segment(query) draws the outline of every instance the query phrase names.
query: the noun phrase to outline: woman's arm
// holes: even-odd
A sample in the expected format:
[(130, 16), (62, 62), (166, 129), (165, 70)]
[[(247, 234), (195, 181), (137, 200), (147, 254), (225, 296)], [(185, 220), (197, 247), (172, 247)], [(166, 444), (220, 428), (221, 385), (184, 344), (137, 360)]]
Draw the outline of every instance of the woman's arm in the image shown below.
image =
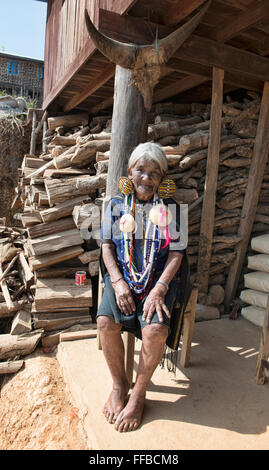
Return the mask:
[(178, 270), (182, 262), (183, 254), (175, 251), (170, 251), (163, 272), (158, 281), (163, 281), (165, 284), (157, 282), (154, 288), (150, 292), (145, 302), (143, 309), (143, 320), (150, 324), (153, 315), (156, 309), (160, 321), (163, 322), (163, 316), (162, 312), (163, 310), (170, 319), (171, 314), (165, 304), (164, 299), (167, 292), (166, 284), (170, 285), (169, 284), (174, 277)]
[(123, 278), (122, 274), (117, 264), (115, 246), (113, 243), (102, 243), (102, 252), (103, 260), (111, 279), (112, 284), (115, 294), (117, 304), (120, 310), (126, 315), (130, 315), (136, 308), (132, 295), (131, 291), (128, 285)]

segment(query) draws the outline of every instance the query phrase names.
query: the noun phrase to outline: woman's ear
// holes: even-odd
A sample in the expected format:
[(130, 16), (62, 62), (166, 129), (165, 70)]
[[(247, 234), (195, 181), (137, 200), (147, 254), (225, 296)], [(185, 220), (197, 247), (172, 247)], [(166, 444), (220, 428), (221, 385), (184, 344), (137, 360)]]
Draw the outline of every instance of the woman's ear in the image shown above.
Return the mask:
[(132, 168), (128, 168), (127, 172), (128, 170), (128, 175), (129, 179), (132, 179), (133, 178), (132, 173)]

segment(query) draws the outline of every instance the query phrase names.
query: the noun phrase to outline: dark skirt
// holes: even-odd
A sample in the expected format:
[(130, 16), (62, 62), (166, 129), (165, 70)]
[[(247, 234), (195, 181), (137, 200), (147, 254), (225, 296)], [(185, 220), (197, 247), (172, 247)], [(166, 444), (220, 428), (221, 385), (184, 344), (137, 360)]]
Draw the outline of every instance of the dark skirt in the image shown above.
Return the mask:
[[(142, 335), (142, 330), (148, 323), (142, 319), (143, 311), (143, 307), (147, 297), (146, 295), (141, 301), (134, 298), (136, 306), (136, 311), (130, 315), (124, 315), (120, 310), (116, 302), (115, 292), (111, 283), (110, 274), (109, 276), (108, 271), (105, 275), (103, 280), (105, 284), (103, 296), (97, 312), (97, 316), (109, 316), (114, 318), (115, 323), (122, 325), (122, 330), (125, 331), (132, 332), (136, 337), (141, 339)], [(165, 304), (172, 315), (178, 292), (178, 282), (172, 280), (165, 298)], [(157, 312), (155, 311), (152, 317), (151, 324), (154, 323), (162, 324), (168, 327), (170, 332), (170, 317), (169, 319), (163, 310), (163, 322), (160, 322)], [(158, 280), (162, 272), (155, 274), (151, 288), (153, 288)]]

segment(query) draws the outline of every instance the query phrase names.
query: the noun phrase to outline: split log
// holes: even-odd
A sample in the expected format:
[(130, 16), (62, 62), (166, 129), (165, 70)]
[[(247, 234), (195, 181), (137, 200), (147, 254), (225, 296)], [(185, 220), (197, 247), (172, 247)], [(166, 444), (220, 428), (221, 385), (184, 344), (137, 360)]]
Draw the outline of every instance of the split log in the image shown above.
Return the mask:
[(69, 136), (65, 136), (57, 135), (51, 140), (51, 144), (58, 146), (73, 146), (77, 144), (77, 137), (73, 135)]
[(28, 239), (28, 245), (33, 255), (38, 257), (42, 255), (59, 251), (69, 247), (76, 246), (83, 243), (83, 240), (81, 236), (80, 231), (76, 229), (67, 230), (62, 232), (55, 233), (37, 238), (32, 239)]
[(96, 162), (109, 160), (110, 153), (109, 151), (105, 152), (98, 152), (97, 150), (96, 155)]
[(249, 160), (246, 158), (229, 158), (224, 160), (221, 164), (227, 167), (234, 168), (249, 167), (250, 165), (250, 160)]
[(235, 152), (238, 156), (246, 158), (252, 158), (253, 154), (253, 149), (251, 147), (244, 145), (240, 145), (235, 148)]
[(96, 173), (97, 175), (102, 173), (106, 173), (108, 172), (109, 160), (103, 160), (105, 161), (100, 161), (95, 164), (94, 167), (96, 169)]
[(90, 163), (95, 160), (96, 154), (97, 151), (104, 152), (108, 151), (110, 148), (110, 140), (94, 140), (96, 141), (91, 141), (77, 148), (70, 162), (74, 165), (85, 165)]
[(98, 189), (105, 189), (106, 186), (107, 174), (102, 174), (94, 176), (86, 176), (78, 178), (68, 178), (64, 181), (56, 179), (45, 179), (45, 185), (50, 205), (56, 204), (70, 198), (70, 195), (76, 196), (81, 195), (85, 195), (90, 193), (94, 193)]
[(19, 260), (22, 270), (22, 276), (24, 283), (26, 287), (30, 287), (32, 285), (34, 278), (33, 274), (26, 259), (24, 255), (24, 253), (20, 253), (19, 256)]
[(37, 281), (35, 297), (35, 307), (37, 311), (52, 311), (58, 308), (84, 308), (92, 306), (92, 287), (91, 280), (88, 278), (83, 286), (76, 286), (74, 279), (59, 279), (40, 279)]
[(189, 126), (193, 124), (199, 123), (203, 120), (199, 116), (195, 116), (189, 118), (170, 121), (150, 126), (148, 130), (148, 136), (149, 140), (157, 140), (163, 137), (170, 135), (178, 135), (183, 127)]
[(8, 265), (2, 273), (1, 275), (0, 273), (0, 282), (6, 277), (17, 260), (19, 256), (19, 254), (18, 254), (16, 255), (15, 255), (13, 259), (12, 259)]
[(24, 308), (26, 302), (25, 299), (14, 302), (13, 303), (13, 307), (9, 309), (6, 303), (7, 302), (0, 303), (0, 318), (13, 317), (16, 312), (23, 308)]
[(17, 371), (21, 369), (24, 364), (24, 361), (22, 360), (18, 361), (14, 361), (2, 362), (0, 364), (0, 375), (16, 373)]
[(86, 329), (81, 331), (71, 332), (65, 332), (60, 334), (60, 342), (70, 341), (75, 340), (79, 340), (84, 339), (93, 338), (97, 337), (97, 330), (96, 328), (94, 329)]
[(4, 334), (0, 335), (0, 359), (7, 359), (12, 357), (21, 356), (27, 355), (32, 353), (35, 349), (40, 339), (42, 334), (42, 330), (40, 331), (30, 332), (26, 334), (22, 335), (16, 335)]
[[(12, 309), (14, 308), (14, 304), (11, 298), (9, 291), (8, 286), (5, 280), (3, 279), (0, 283), (1, 290), (2, 290), (5, 301), (8, 308), (8, 309)], [(2, 266), (0, 263), (0, 274), (2, 277), (3, 273)]]
[(29, 228), (28, 227), (27, 233), (28, 231), (28, 237), (32, 239), (38, 238), (43, 236), (47, 236), (58, 232), (62, 232), (68, 230), (75, 229), (76, 226), (72, 217), (64, 217), (59, 220), (48, 223), (42, 223)]
[(44, 332), (44, 335), (41, 340), (43, 348), (44, 347), (48, 347), (50, 346), (59, 344), (60, 340), (60, 335), (63, 333), (81, 331), (87, 330), (92, 329), (90, 328), (96, 329), (96, 324), (87, 323), (81, 324), (78, 323), (67, 328), (62, 328), (55, 331), (55, 330), (51, 332)]
[(50, 269), (43, 269), (34, 273), (35, 279), (35, 283), (38, 279), (47, 278), (56, 278), (60, 277), (63, 278), (67, 277), (70, 278), (75, 279), (75, 274), (76, 272), (81, 270), (81, 265), (73, 267), (66, 266), (58, 267), (54, 267)]
[(22, 334), (28, 332), (32, 330), (31, 321), (31, 316), (30, 312), (22, 310), (20, 310), (15, 316), (12, 322), (12, 324), (10, 334), (13, 335), (17, 335)]
[(48, 125), (50, 132), (54, 131), (56, 128), (61, 126), (65, 127), (70, 128), (82, 125), (85, 126), (88, 124), (89, 117), (87, 113), (81, 113), (79, 114), (73, 114), (54, 117), (51, 117), (47, 119)]
[(220, 208), (230, 210), (228, 209), (233, 209), (238, 207), (242, 207), (244, 199), (244, 197), (242, 196), (237, 196), (239, 195), (233, 193), (229, 193), (228, 195), (224, 197), (220, 200), (216, 202), (218, 208), (219, 207)]
[(78, 204), (82, 204), (83, 202), (87, 202), (87, 201), (92, 199), (86, 195), (82, 195), (84, 196), (79, 196), (68, 200), (53, 207), (49, 209), (44, 210), (40, 212), (40, 217), (39, 222), (44, 221), (42, 222), (47, 223), (52, 222), (64, 217), (71, 215), (74, 207)]
[(61, 154), (53, 158), (53, 167), (56, 169), (61, 169), (66, 168), (71, 166), (71, 159), (73, 156), (77, 148), (77, 145), (74, 145), (69, 148)]
[(205, 148), (208, 146), (209, 134), (209, 132), (203, 132), (199, 131), (201, 132), (196, 132), (192, 134), (182, 136), (179, 141), (179, 149), (183, 155), (193, 150), (195, 150)]
[(45, 170), (44, 175), (43, 175), (45, 179), (48, 178), (56, 178), (70, 176), (78, 176), (82, 175), (89, 174), (89, 171), (85, 169), (82, 170), (74, 168), (66, 168), (62, 169), (53, 169)]
[(33, 314), (33, 320), (34, 328), (37, 329), (42, 328), (45, 332), (49, 331), (53, 331), (70, 327), (74, 325), (81, 324), (88, 325), (91, 321), (90, 317), (89, 312), (84, 312), (80, 309), (78, 309), (78, 313), (74, 315), (74, 312), (57, 313), (57, 312), (50, 313)]
[(29, 263), (32, 270), (35, 271), (45, 268), (52, 265), (57, 264), (70, 259), (75, 258), (83, 253), (85, 251), (80, 247), (82, 246), (75, 246), (77, 247), (72, 247), (61, 250), (50, 255), (48, 254), (41, 256), (33, 258), (29, 258)]
[(198, 199), (198, 194), (196, 189), (194, 188), (188, 189), (180, 188), (176, 188), (175, 192), (173, 195), (173, 199), (179, 204), (189, 204)]

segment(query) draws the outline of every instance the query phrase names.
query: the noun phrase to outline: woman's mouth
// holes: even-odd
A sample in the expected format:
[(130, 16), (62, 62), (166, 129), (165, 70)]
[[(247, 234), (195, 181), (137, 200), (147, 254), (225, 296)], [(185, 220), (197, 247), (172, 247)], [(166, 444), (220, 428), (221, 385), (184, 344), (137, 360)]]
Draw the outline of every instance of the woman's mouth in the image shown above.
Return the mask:
[(148, 191), (153, 191), (153, 187), (152, 186), (144, 185), (140, 184), (139, 187), (139, 189), (145, 191), (150, 192)]

